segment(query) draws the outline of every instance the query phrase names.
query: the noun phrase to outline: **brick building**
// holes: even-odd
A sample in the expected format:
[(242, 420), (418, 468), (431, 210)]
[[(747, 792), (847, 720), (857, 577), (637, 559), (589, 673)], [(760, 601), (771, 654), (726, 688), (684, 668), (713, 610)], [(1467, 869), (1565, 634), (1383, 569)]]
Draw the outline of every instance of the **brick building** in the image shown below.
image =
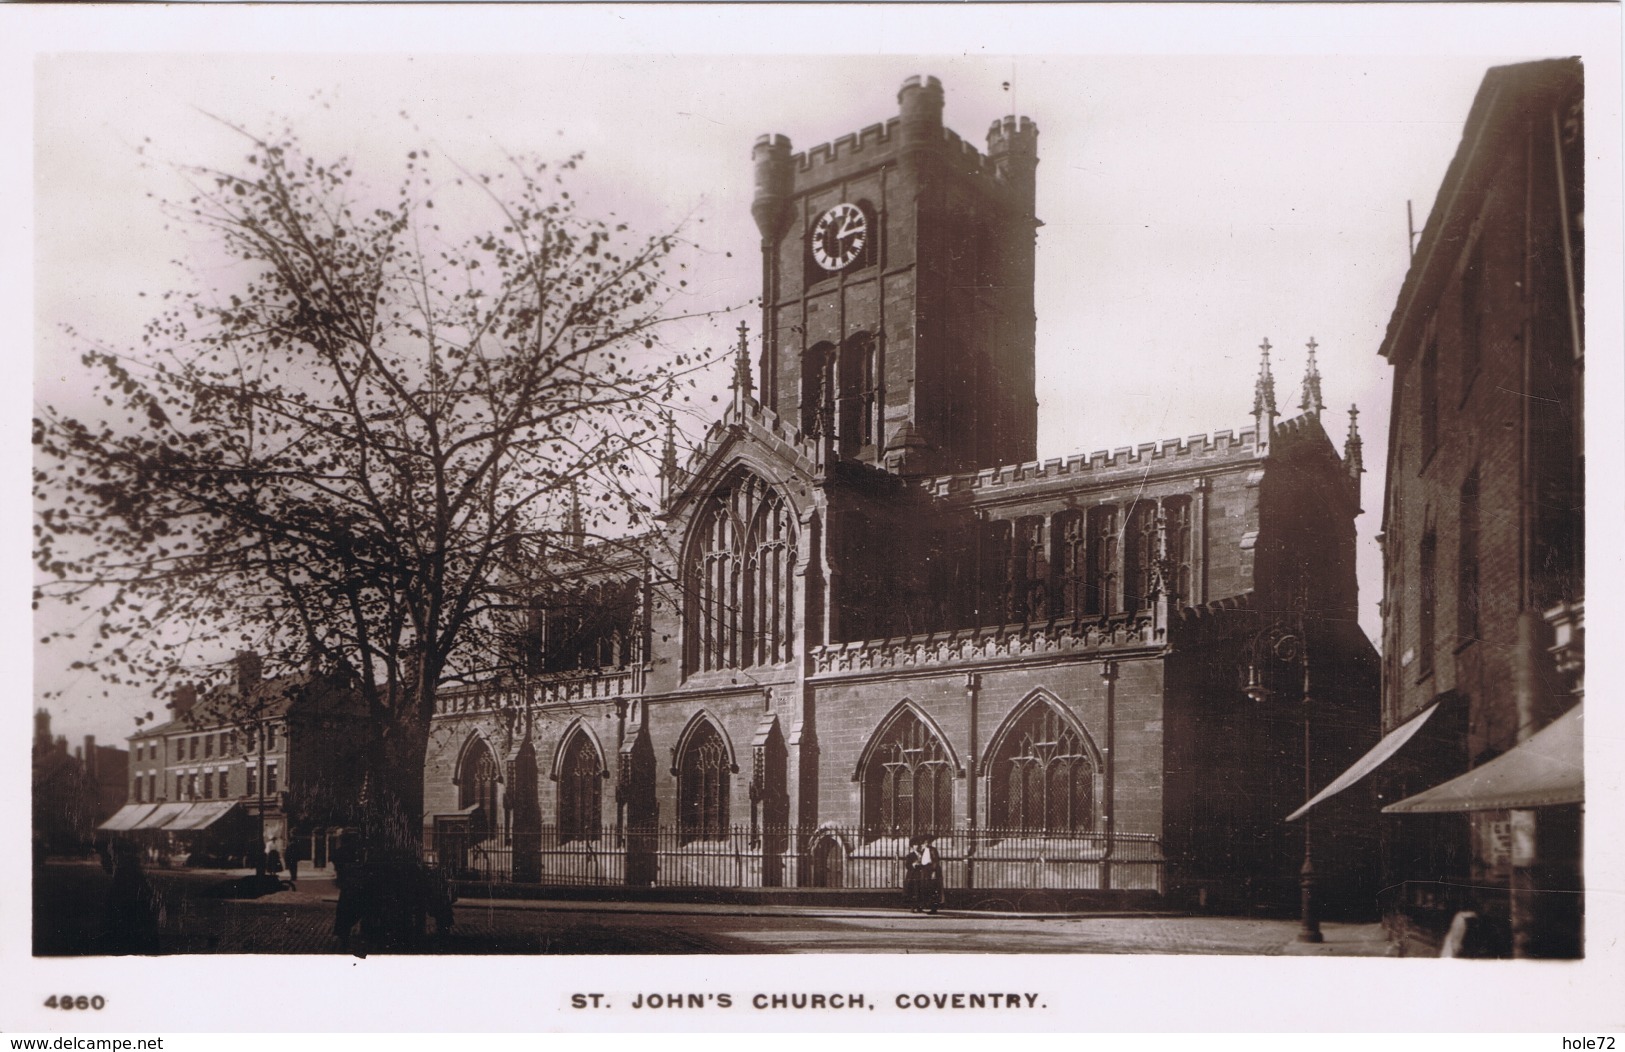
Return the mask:
[[(1294, 893), (1304, 849), (1300, 828), (1282, 821), (1305, 798), (1303, 681), (1309, 680), (1313, 771), (1339, 771), (1377, 737), (1378, 658), (1356, 625), (1355, 539), (1361, 447), (1351, 419), (1342, 456), (1326, 431), (1312, 340), (1298, 415), (1280, 420), (1266, 341), (1249, 428), (1037, 462), (1033, 273), (1038, 129), (1026, 118), (994, 121), (982, 152), (942, 126), (942, 89), (934, 78), (909, 79), (890, 120), (799, 154), (783, 136), (762, 136), (752, 153), (763, 264), (762, 351), (753, 363), (742, 325), (730, 406), (683, 462), (669, 438), (661, 473), (662, 529), (625, 548), (573, 546), (554, 555), (549, 577), (579, 585), (537, 590), (525, 677), (441, 696), (425, 772), (425, 844), (444, 866), (519, 880), (596, 883), (893, 887), (908, 838), (936, 834), (950, 888), (1000, 897), (1140, 891), (1217, 904), (1282, 900)], [(1374, 875), (1374, 807), (1345, 796), (1317, 814), (1317, 860), (1335, 899), (1354, 899)], [(1248, 669), (1277, 689), (1268, 704), (1247, 700)]]
[(201, 859), (237, 862), (252, 858), (264, 839), (284, 850), (297, 839), (309, 864), (325, 867), (333, 834), (358, 820), (352, 812), (359, 792), (364, 721), (359, 695), (333, 679), (302, 675), (259, 681), (252, 656), (240, 657), (239, 684), (199, 699), (195, 689), (181, 688), (170, 706), (173, 718), (129, 736), (129, 803), (101, 827), (110, 834), (132, 836), (165, 851), (197, 855)]
[(52, 736), (50, 712), (41, 708), (35, 712), (35, 733), (31, 751), (32, 835), (37, 851), (77, 852), (90, 846), (96, 824), (117, 811), (125, 801), (127, 753), (115, 747), (98, 745), (94, 736), (86, 735), (82, 746), (70, 750), (66, 737)]
[[(1583, 74), (1577, 59), (1494, 67), (1483, 79), (1393, 313), (1380, 352), (1395, 368), (1384, 519), (1384, 729), (1426, 719), (1418, 744), (1391, 766), (1390, 800), (1416, 793), (1455, 775), (1528, 765), (1519, 746), (1577, 705), (1583, 693), (1584, 503), (1583, 386)], [(1487, 774), (1424, 802), (1399, 804), (1385, 824), (1385, 885), (1396, 889), (1390, 917), (1405, 933), (1437, 941), (1453, 912), (1470, 908), (1486, 919), (1506, 951), (1568, 955), (1579, 952), (1580, 857), (1579, 757), (1577, 736), (1561, 792), (1551, 787), (1509, 796), (1489, 791)]]

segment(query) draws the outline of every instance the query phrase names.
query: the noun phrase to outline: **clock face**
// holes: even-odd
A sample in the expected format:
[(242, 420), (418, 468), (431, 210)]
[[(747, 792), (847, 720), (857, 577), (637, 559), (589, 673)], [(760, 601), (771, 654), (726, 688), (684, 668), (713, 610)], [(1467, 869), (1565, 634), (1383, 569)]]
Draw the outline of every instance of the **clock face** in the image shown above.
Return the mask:
[(832, 207), (818, 219), (809, 236), (810, 248), (814, 261), (825, 270), (835, 272), (849, 266), (862, 255), (870, 236), (868, 219), (863, 210), (855, 204), (846, 202)]

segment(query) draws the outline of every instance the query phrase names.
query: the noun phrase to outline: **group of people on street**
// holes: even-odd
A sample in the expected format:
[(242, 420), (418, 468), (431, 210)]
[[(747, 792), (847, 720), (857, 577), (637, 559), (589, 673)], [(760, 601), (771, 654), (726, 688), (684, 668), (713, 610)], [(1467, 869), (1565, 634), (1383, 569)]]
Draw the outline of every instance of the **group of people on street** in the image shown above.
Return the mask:
[(913, 913), (935, 914), (943, 901), (943, 884), (941, 863), (934, 836), (928, 834), (911, 837), (909, 850), (903, 857), (905, 868), (903, 884), (904, 898)]

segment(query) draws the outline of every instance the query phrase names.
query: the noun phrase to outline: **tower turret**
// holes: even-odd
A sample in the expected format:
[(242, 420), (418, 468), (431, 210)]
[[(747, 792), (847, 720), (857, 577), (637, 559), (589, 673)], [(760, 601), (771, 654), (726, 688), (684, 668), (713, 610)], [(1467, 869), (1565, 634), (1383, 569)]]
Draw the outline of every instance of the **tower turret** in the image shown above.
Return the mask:
[(765, 244), (775, 242), (784, 234), (789, 218), (789, 204), (792, 190), (793, 174), (791, 159), (791, 141), (787, 136), (763, 134), (757, 138), (752, 154), (755, 173), (755, 190), (752, 205), (752, 213)]
[(901, 146), (903, 150), (925, 146), (936, 146), (942, 139), (943, 123), (944, 93), (940, 81), (934, 76), (912, 76), (906, 79), (898, 94), (900, 117)]
[(1030, 199), (1035, 188), (1035, 172), (1038, 161), (1037, 152), (1038, 128), (1030, 118), (1011, 115), (992, 123), (987, 134), (987, 157), (991, 163), (995, 178)]

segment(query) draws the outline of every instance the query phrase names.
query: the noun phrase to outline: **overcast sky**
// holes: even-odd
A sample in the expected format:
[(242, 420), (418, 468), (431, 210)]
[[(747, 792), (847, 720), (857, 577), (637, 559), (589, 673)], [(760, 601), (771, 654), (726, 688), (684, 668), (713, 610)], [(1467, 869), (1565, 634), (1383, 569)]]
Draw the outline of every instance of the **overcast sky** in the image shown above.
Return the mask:
[[(1261, 339), (1271, 340), (1282, 414), (1295, 414), (1307, 340), (1318, 341), (1329, 432), (1341, 446), (1350, 403), (1360, 405), (1368, 471), (1361, 522), (1362, 625), (1378, 638), (1378, 530), (1389, 373), (1376, 351), (1407, 265), (1407, 200), (1421, 229), (1485, 68), (1540, 53), (1498, 51), (1456, 56), (1200, 55), (1010, 55), (720, 56), (73, 54), (42, 56), (36, 67), (36, 402), (75, 401), (78, 350), (59, 330), (65, 323), (106, 342), (133, 345), (154, 301), (138, 297), (187, 280), (170, 262), (194, 250), (166, 229), (152, 198), (183, 190), (162, 159), (232, 165), (245, 153), (243, 142), (209, 115), (261, 128), (286, 115), (316, 156), (350, 155), (359, 177), (385, 191), (399, 178), (404, 151), (426, 140), (467, 168), (493, 170), (506, 152), (586, 153), (578, 183), (590, 202), (652, 232), (682, 222), (701, 250), (689, 310), (750, 304), (759, 293), (758, 235), (750, 216), (752, 142), (760, 132), (786, 133), (799, 151), (894, 115), (899, 84), (912, 73), (937, 75), (946, 89), (945, 124), (980, 145), (990, 122), (1011, 111), (1034, 118), (1040, 130), (1037, 267), (1039, 456), (1055, 457), (1248, 426)], [(94, 677), (63, 671), (78, 654), (55, 646), (39, 650), (36, 691), (65, 689), (70, 696), (50, 701), (61, 733), (120, 738), (150, 702), (134, 696), (103, 703)], [(689, 338), (726, 343), (739, 317), (759, 326), (752, 306)], [(710, 405), (687, 424), (694, 435), (709, 421)]]

